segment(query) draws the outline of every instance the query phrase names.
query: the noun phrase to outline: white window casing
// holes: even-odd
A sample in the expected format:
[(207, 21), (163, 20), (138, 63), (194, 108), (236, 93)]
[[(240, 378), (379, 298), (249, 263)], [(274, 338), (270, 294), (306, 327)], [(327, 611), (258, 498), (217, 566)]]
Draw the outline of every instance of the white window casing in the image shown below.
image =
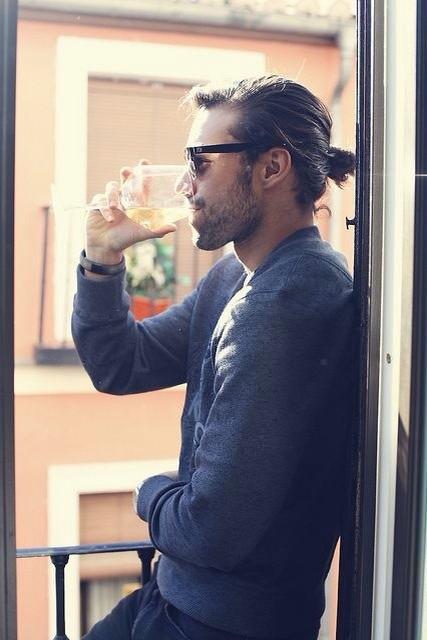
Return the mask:
[[(55, 159), (54, 182), (59, 199), (65, 206), (84, 203), (86, 199), (87, 163), (87, 126), (88, 80), (90, 76), (156, 80), (167, 82), (190, 84), (215, 80), (225, 80), (264, 73), (266, 65), (265, 53), (204, 47), (184, 46), (60, 36), (57, 43), (56, 76), (55, 143)], [(70, 322), (75, 285), (75, 271), (79, 254), (84, 245), (84, 215), (78, 211), (64, 211), (60, 205), (54, 208), (55, 213), (54, 278), (54, 335), (57, 342), (64, 343), (71, 341)]]

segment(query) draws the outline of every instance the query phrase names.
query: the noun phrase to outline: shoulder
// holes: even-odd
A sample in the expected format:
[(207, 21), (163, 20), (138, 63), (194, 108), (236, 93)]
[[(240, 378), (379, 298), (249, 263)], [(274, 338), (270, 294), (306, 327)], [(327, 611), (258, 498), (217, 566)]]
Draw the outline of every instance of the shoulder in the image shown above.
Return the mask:
[(302, 250), (275, 261), (266, 269), (257, 274), (231, 298), (222, 315), (218, 329), (234, 329), (238, 332), (261, 332), (268, 331), (269, 335), (280, 334), (285, 327), (315, 324), (321, 321), (334, 323), (339, 318), (352, 325), (354, 315), (353, 282), (344, 262), (337, 252)]
[(255, 275), (250, 282), (251, 288), (246, 292), (253, 300), (257, 299), (266, 301), (269, 297), (272, 304), (288, 304), (292, 301), (308, 308), (335, 306), (340, 299), (346, 299), (353, 294), (353, 281), (348, 269), (346, 261), (343, 255), (336, 251), (326, 242), (320, 241), (299, 244), (286, 251), (280, 252)]
[(353, 280), (345, 265), (344, 258), (336, 252), (320, 252), (306, 251), (297, 258), (288, 273), (286, 281), (283, 286), (283, 290), (304, 300), (310, 306), (326, 304), (333, 304), (341, 298), (346, 298), (352, 295), (353, 289)]
[(327, 242), (321, 241), (319, 243), (300, 252), (294, 263), (294, 267), (292, 271), (292, 275), (295, 279), (299, 277), (309, 280), (315, 280), (319, 283), (325, 281), (325, 284), (332, 282), (341, 283), (344, 288), (353, 288), (353, 280), (348, 268), (346, 259), (342, 254), (334, 250)]

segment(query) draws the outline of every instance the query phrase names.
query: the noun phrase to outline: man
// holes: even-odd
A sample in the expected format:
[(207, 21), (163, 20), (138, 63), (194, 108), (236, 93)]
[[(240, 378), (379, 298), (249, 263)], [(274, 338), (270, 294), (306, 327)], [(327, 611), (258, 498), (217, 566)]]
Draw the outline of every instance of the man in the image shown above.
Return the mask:
[(195, 87), (189, 97), (197, 109), (187, 145), (188, 174), (179, 185), (192, 206), (189, 221), (197, 247), (211, 251), (233, 241), (234, 253), (219, 261), (185, 300), (157, 316), (138, 324), (128, 312), (128, 297), (123, 291), (123, 250), (134, 243), (175, 230), (169, 225), (152, 233), (130, 221), (120, 209), (118, 183), (106, 185), (107, 207), (91, 212), (88, 219), (86, 253), (81, 260), (73, 321), (74, 338), (83, 363), (98, 390), (116, 394), (138, 393), (187, 382), (179, 470), (148, 478), (140, 485), (136, 503), (138, 516), (148, 523), (153, 544), (162, 554), (151, 581), (119, 604), (84, 637), (88, 639), (195, 640), (315, 640), (324, 606), (324, 583), (339, 534), (346, 442), (349, 430), (354, 321), (351, 278), (342, 257), (321, 239), (312, 217), (330, 177), (340, 186), (354, 169), (354, 154), (330, 146), (331, 118), (325, 106), (305, 88), (278, 75), (245, 80), (223, 87)]

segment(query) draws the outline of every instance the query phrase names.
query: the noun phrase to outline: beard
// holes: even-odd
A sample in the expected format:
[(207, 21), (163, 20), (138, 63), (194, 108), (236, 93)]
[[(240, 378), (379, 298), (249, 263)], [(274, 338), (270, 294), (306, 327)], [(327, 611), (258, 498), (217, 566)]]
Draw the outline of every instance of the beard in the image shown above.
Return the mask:
[(237, 177), (236, 184), (226, 193), (219, 194), (214, 204), (208, 206), (203, 198), (194, 198), (194, 207), (198, 210), (191, 224), (192, 230), (193, 242), (198, 248), (210, 251), (218, 249), (230, 242), (239, 243), (247, 239), (259, 226), (261, 219), (261, 211), (258, 203), (250, 187), (250, 176), (246, 170), (242, 170)]

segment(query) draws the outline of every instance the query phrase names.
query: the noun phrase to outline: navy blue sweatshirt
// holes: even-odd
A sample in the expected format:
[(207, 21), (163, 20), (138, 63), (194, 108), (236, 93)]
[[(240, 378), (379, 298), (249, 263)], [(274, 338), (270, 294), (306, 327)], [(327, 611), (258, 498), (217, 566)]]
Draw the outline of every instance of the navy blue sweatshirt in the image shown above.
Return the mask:
[(138, 513), (148, 524), (153, 545), (162, 553), (157, 576), (160, 594), (175, 607), (204, 624), (233, 633), (262, 638), (284, 636), (317, 624), (324, 610), (324, 583), (339, 534), (346, 444), (351, 418), (350, 392), (354, 359), (355, 319), (351, 279), (342, 256), (321, 239), (316, 226), (298, 231), (279, 243), (250, 277), (234, 255), (227, 255), (210, 270), (193, 293), (158, 316), (136, 323), (128, 310), (130, 304), (120, 275), (93, 282), (78, 271), (78, 286), (73, 317), (73, 335), (81, 359), (97, 390), (113, 394), (131, 394), (187, 383), (181, 427), (182, 438), (178, 482), (160, 474), (146, 480), (139, 491)]

